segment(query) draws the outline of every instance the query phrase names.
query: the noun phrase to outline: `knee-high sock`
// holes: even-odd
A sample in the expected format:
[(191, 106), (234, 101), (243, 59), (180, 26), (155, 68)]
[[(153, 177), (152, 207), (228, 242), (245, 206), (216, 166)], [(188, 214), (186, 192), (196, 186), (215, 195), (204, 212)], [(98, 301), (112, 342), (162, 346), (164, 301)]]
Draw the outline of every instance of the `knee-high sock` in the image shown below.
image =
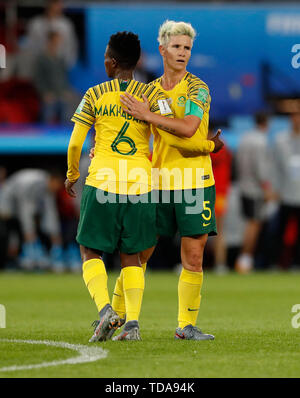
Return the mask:
[(117, 278), (113, 294), (112, 301), (112, 307), (115, 312), (121, 317), (119, 318), (124, 318), (126, 313), (125, 303), (125, 299), (123, 289), (123, 271), (122, 269), (118, 278)]
[[(123, 288), (123, 271), (121, 270), (120, 274), (116, 281), (116, 282), (112, 299), (112, 307), (117, 314), (122, 318), (124, 318), (126, 313), (125, 302), (125, 300)], [(142, 267), (145, 274), (147, 263), (143, 263)]]
[(107, 283), (107, 275), (104, 263), (101, 259), (92, 259), (83, 263), (83, 278), (91, 296), (95, 303), (99, 312), (105, 305), (110, 303), (108, 292)]
[(144, 289), (144, 272), (142, 267), (133, 266), (123, 267), (123, 288), (125, 300), (126, 314), (126, 322), (133, 320), (138, 320), (140, 312), (142, 301)]
[(178, 288), (178, 323), (180, 328), (183, 328), (189, 324), (195, 326), (200, 306), (201, 298), (201, 289), (203, 281), (203, 272), (195, 272), (189, 271), (183, 268), (179, 279)]

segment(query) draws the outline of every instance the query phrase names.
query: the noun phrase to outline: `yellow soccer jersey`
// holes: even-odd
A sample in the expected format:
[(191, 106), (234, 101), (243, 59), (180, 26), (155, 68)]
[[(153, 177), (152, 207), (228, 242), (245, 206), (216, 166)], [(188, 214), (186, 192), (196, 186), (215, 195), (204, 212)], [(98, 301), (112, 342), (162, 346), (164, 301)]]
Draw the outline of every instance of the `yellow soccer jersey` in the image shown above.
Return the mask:
[[(179, 189), (186, 189), (208, 187), (215, 184), (212, 168), (210, 155), (206, 154), (193, 156), (185, 155), (183, 151), (170, 146), (161, 138), (154, 127), (152, 127), (154, 138), (152, 165), (154, 169), (159, 170), (159, 188), (172, 190)], [(209, 117), (210, 102), (211, 100), (208, 87), (202, 80), (188, 72), (172, 90), (164, 90), (161, 85), (161, 77), (151, 83), (166, 95), (166, 97), (175, 118), (183, 118), (187, 115), (195, 115), (201, 118), (201, 123), (192, 139), (207, 140)]]
[(109, 192), (123, 194), (137, 194), (149, 192), (151, 188), (151, 163), (149, 159), (149, 140), (151, 132), (148, 123), (137, 119), (123, 111), (120, 100), (120, 95), (125, 91), (142, 101), (142, 93), (147, 97), (150, 104), (151, 111), (170, 116), (172, 115), (168, 106), (165, 95), (154, 85), (148, 85), (132, 80), (126, 82), (119, 79), (115, 79), (97, 85), (89, 89), (84, 96), (71, 120), (89, 126), (95, 125), (95, 155), (91, 162), (86, 184), (96, 187)]

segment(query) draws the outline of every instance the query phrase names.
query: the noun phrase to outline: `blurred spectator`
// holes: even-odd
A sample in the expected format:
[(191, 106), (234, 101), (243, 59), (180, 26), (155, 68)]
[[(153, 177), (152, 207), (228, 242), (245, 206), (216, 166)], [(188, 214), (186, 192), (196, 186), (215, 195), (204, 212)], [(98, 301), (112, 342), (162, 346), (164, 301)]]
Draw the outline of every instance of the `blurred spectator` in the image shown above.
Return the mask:
[[(273, 154), (273, 185), (279, 197), (280, 208), (279, 211), (279, 227), (278, 240), (274, 247), (273, 253), (276, 255), (275, 262), (286, 266), (290, 265), (296, 268), (300, 268), (300, 112), (291, 114), (291, 130), (281, 134), (276, 137)], [(282, 258), (282, 247), (291, 246), (292, 250), (291, 255), (289, 260), (290, 264), (286, 264), (286, 260)]]
[(262, 112), (255, 115), (256, 128), (243, 136), (237, 152), (237, 176), (241, 197), (242, 213), (246, 220), (245, 230), (241, 252), (237, 259), (235, 266), (236, 271), (240, 273), (246, 273), (250, 272), (254, 264), (254, 254), (256, 247), (257, 241), (264, 217), (265, 206), (265, 202), (273, 198), (271, 186), (269, 179), (270, 171), (270, 159), (268, 151), (268, 145), (267, 136), (269, 129), (268, 116)]
[(218, 234), (213, 240), (214, 252), (215, 271), (219, 274), (223, 274), (228, 271), (227, 262), (227, 252), (224, 234), (224, 217), (227, 211), (228, 192), (231, 184), (231, 167), (232, 157), (230, 151), (225, 144), (221, 151), (217, 153), (212, 153), (211, 155), (213, 171), (215, 179), (216, 193), (215, 211)]
[(223, 230), (226, 247), (226, 255), (227, 259), (226, 263), (230, 269), (234, 269), (235, 263), (238, 256), (242, 247), (244, 230), (245, 225), (245, 221), (242, 215), (240, 195), (238, 184), (234, 178), (234, 167), (233, 169), (233, 176), (227, 198), (227, 210), (224, 216), (224, 223)]
[(50, 174), (43, 170), (35, 169), (25, 169), (15, 173), (8, 178), (3, 185), (1, 190), (0, 213), (1, 218), (8, 223), (16, 219), (20, 227), (23, 240), (20, 264), (24, 269), (31, 269), (35, 266), (45, 267), (49, 265), (47, 256), (39, 238), (39, 231), (49, 238), (50, 244), (50, 254), (51, 264), (54, 271), (61, 271), (63, 267), (61, 242), (62, 243), (58, 212), (56, 204), (55, 195), (63, 185), (63, 178), (59, 173), (55, 172)]
[[(58, 32), (61, 36), (58, 52), (67, 71), (74, 66), (77, 61), (78, 55), (78, 40), (76, 36), (72, 21), (63, 15), (63, 0), (48, 0), (44, 14), (36, 16), (30, 20), (26, 26), (23, 22), (22, 17), (14, 21), (10, 21), (10, 32), (6, 33), (7, 41), (0, 40), (7, 47), (6, 69), (0, 69), (0, 81), (7, 82), (15, 79), (29, 85), (34, 76), (33, 67), (36, 55), (40, 53), (46, 49), (49, 32), (54, 31)], [(26, 98), (30, 98), (30, 94), (26, 94)], [(21, 87), (20, 90), (25, 91)]]
[(22, 18), (17, 18), (17, 5), (13, 3), (5, 5), (6, 19), (2, 29), (1, 23), (0, 32), (3, 31), (3, 42), (0, 36), (0, 42), (5, 45), (6, 53), (6, 67), (0, 70), (0, 123), (31, 123), (37, 121), (39, 112), (39, 100), (38, 95), (31, 81), (32, 73), (32, 53), (28, 54), (20, 45), (20, 37), (24, 32)]
[(61, 186), (56, 195), (57, 200), (56, 200), (61, 226), (62, 235), (64, 252), (64, 262), (67, 270), (73, 272), (81, 272), (82, 267), (82, 263), (78, 244), (76, 242), (77, 226), (79, 218), (79, 213), (78, 209), (76, 205), (76, 201), (68, 195), (64, 187), (65, 186)]
[(45, 51), (43, 51), (36, 57), (33, 69), (34, 71), (34, 77), (33, 79), (35, 86), (41, 97), (43, 102), (42, 115), (42, 121), (47, 123), (62, 122), (69, 122), (78, 101), (78, 97), (72, 90), (69, 84), (67, 71), (62, 58), (59, 54), (60, 45), (62, 38), (60, 34), (52, 31), (48, 33), (47, 45)]
[(69, 18), (65, 17), (63, 14), (63, 0), (48, 0), (44, 15), (35, 16), (30, 22), (28, 26), (27, 47), (31, 49), (34, 52), (40, 52), (46, 49), (47, 45), (49, 32), (54, 31), (59, 33), (61, 37), (58, 47), (58, 54), (64, 62), (66, 67), (70, 68), (76, 63), (78, 54), (78, 42), (73, 25)]

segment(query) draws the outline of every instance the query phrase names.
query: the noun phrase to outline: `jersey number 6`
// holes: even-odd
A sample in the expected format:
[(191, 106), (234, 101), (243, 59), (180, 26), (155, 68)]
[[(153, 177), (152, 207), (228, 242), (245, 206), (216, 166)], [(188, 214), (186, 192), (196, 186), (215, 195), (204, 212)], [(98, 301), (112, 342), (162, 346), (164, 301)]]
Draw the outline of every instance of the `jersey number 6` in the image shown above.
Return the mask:
[[(135, 143), (130, 137), (126, 136), (125, 135), (126, 132), (129, 126), (129, 122), (125, 122), (122, 127), (117, 136), (111, 145), (111, 147), (113, 151), (123, 155), (133, 155), (136, 153), (137, 149)], [(131, 150), (127, 152), (123, 152), (118, 149), (118, 145), (121, 143), (126, 143), (130, 146)]]

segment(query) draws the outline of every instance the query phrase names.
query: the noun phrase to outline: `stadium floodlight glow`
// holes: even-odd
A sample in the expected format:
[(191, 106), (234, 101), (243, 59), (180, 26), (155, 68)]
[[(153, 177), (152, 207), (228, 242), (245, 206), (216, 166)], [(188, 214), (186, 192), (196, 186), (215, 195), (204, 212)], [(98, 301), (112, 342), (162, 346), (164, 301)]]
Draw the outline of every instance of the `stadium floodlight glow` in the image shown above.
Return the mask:
[(6, 328), (6, 309), (4, 305), (0, 304), (0, 328)]
[(6, 50), (4, 46), (5, 45), (0, 44), (0, 69), (2, 68), (6, 68)]

